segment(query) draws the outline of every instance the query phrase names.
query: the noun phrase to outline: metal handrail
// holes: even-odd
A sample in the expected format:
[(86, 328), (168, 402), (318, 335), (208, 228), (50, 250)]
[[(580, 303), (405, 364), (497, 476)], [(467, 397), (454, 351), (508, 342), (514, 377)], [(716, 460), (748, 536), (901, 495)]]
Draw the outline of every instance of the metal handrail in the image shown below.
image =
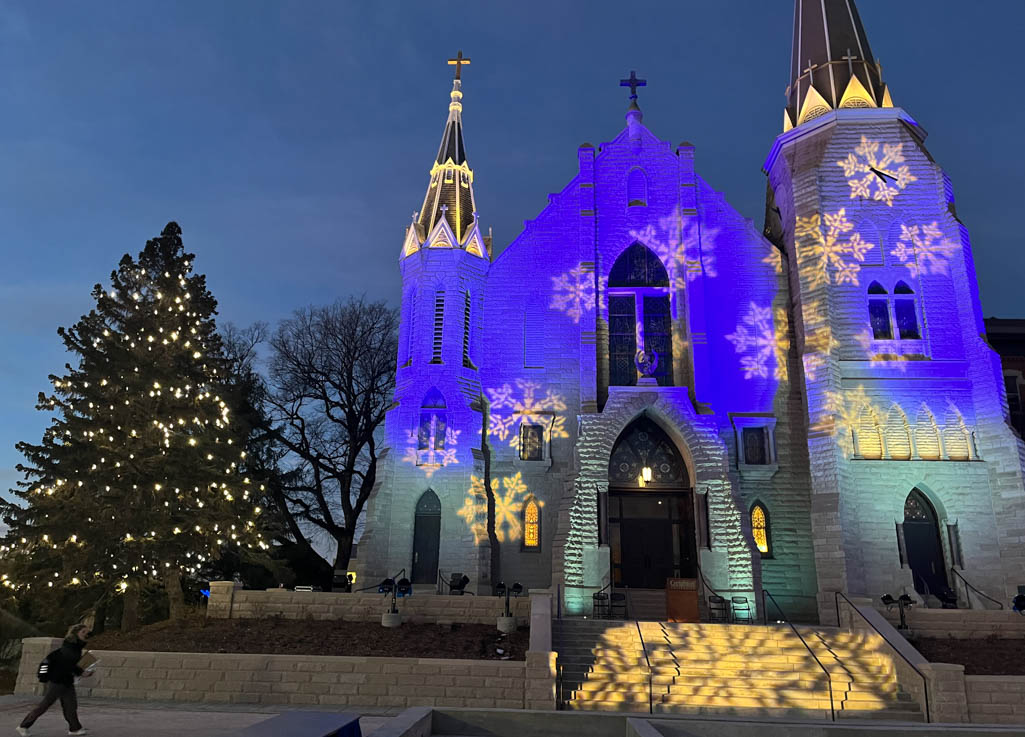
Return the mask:
[(836, 722), (836, 714), (831, 674), (829, 672), (804, 638), (786, 615), (769, 590), (762, 588), (762, 604), (764, 623), (768, 625), (768, 618), (766, 600), (767, 595), (776, 607), (784, 621), (798, 638), (826, 676), (829, 693), (831, 713), (831, 720)]
[(638, 633), (647, 666), (648, 683), (649, 691), (649, 714), (653, 714), (653, 697), (652, 676), (652, 672), (649, 659), (646, 651), (646, 647), (641, 630), (639, 625), (639, 621), (635, 620), (635, 623)]
[(931, 721), (930, 714), (930, 703), (929, 696), (928, 681), (924, 674), (902, 653), (890, 643), (879, 629), (859, 611), (857, 607), (846, 595), (838, 591), (834, 593), (838, 627), (840, 623), (840, 598), (844, 599), (853, 611), (857, 613), (891, 648), (895, 652), (922, 678), (925, 704), (925, 717), (927, 723)]
[[(987, 595), (979, 590), (974, 586), (959, 572), (954, 567), (950, 567), (953, 574), (963, 582), (968, 589), (975, 592), (978, 595), (998, 605), (1001, 610), (1005, 609), (1003, 603)], [(971, 603), (969, 597), (969, 605)]]
[(725, 599), (721, 594), (710, 585), (704, 575), (700, 565), (698, 565), (697, 570), (704, 589), (708, 592)]

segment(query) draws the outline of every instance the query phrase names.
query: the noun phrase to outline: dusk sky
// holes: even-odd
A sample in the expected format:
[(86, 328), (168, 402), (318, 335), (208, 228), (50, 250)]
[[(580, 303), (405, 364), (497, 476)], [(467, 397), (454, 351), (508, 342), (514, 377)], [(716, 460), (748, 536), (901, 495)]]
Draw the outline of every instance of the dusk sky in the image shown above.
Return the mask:
[[(444, 63), (460, 49), (473, 60), (463, 73), (465, 138), (481, 222), (492, 227), (499, 252), (575, 173), (577, 145), (612, 140), (623, 126), (628, 92), (617, 83), (633, 69), (649, 84), (639, 91), (645, 126), (662, 139), (695, 143), (698, 174), (761, 226), (766, 183), (760, 167), (781, 127), (794, 9), (788, 0), (447, 2), (270, 2), (266, 0), (73, 2), (7, 0), (0, 4), (0, 242), (4, 255), (0, 284), (0, 491), (15, 484), (16, 440), (38, 441), (48, 419), (32, 407), (50, 372), (60, 373), (67, 359), (55, 328), (73, 324), (90, 306), (93, 283), (106, 283), (123, 252), (135, 253), (173, 219), (220, 304), (221, 321), (274, 323), (296, 308), (361, 294), (397, 304), (402, 231), (421, 204), (447, 112), (452, 67)], [(1025, 2), (858, 0), (862, 18), (896, 105), (905, 108), (930, 134), (926, 145), (954, 182), (959, 214), (970, 230), (986, 316), (1025, 317), (1021, 216), (1025, 200), (1025, 110), (1018, 75)]]

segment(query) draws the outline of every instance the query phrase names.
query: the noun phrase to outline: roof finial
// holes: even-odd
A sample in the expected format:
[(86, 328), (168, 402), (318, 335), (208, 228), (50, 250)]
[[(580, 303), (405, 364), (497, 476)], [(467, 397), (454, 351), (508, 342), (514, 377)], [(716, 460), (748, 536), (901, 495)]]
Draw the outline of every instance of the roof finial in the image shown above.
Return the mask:
[(456, 67), (454, 80), (461, 80), (461, 71), (462, 65), (469, 65), (472, 61), (468, 58), (464, 58), (461, 50), (459, 50), (456, 57), (448, 60), (448, 64)]
[(637, 78), (634, 70), (631, 70), (630, 77), (620, 81), (620, 86), (623, 87), (629, 86), (631, 89), (631, 94), (630, 96), (631, 104), (629, 109), (634, 110), (639, 110), (637, 103), (637, 87), (642, 86), (646, 86), (646, 80)]

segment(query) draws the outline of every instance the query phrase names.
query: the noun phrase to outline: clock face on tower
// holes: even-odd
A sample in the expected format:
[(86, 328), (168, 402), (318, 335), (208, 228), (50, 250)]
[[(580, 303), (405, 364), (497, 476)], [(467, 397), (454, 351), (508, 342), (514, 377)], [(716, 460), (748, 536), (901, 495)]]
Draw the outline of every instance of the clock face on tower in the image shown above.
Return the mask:
[(902, 151), (903, 143), (893, 144), (882, 144), (862, 136), (860, 144), (844, 159), (837, 162), (838, 166), (842, 167), (851, 190), (850, 199), (862, 198), (885, 202), (888, 206), (892, 206), (894, 198), (910, 183), (917, 180), (906, 163)]

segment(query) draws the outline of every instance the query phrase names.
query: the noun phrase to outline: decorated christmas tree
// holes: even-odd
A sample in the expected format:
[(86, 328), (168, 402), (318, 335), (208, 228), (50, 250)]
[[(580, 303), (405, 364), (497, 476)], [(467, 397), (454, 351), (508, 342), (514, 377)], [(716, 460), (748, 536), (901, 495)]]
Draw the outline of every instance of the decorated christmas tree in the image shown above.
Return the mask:
[(174, 618), (183, 609), (182, 576), (195, 575), (226, 551), (258, 553), (268, 547), (260, 525), (260, 482), (247, 476), (245, 444), (250, 429), (232, 413), (237, 401), (229, 375), (229, 363), (215, 325), (216, 301), (207, 288), (205, 277), (192, 271), (193, 255), (184, 251), (179, 225), (172, 222), (133, 260), (127, 253), (111, 276), (111, 288), (94, 287), (95, 307), (70, 329), (58, 329), (67, 351), (77, 356), (77, 367), (67, 363), (64, 376), (51, 375), (52, 393), (39, 395), (37, 408), (54, 416), (40, 443), (21, 442), (17, 447), (28, 460), (18, 468), (26, 477), (13, 492), (20, 501), (4, 504), (2, 512), (10, 528), (0, 547), (0, 583), (16, 594), (62, 587), (80, 587), (125, 594), (123, 625), (133, 626), (140, 592), (144, 584), (164, 583)]

